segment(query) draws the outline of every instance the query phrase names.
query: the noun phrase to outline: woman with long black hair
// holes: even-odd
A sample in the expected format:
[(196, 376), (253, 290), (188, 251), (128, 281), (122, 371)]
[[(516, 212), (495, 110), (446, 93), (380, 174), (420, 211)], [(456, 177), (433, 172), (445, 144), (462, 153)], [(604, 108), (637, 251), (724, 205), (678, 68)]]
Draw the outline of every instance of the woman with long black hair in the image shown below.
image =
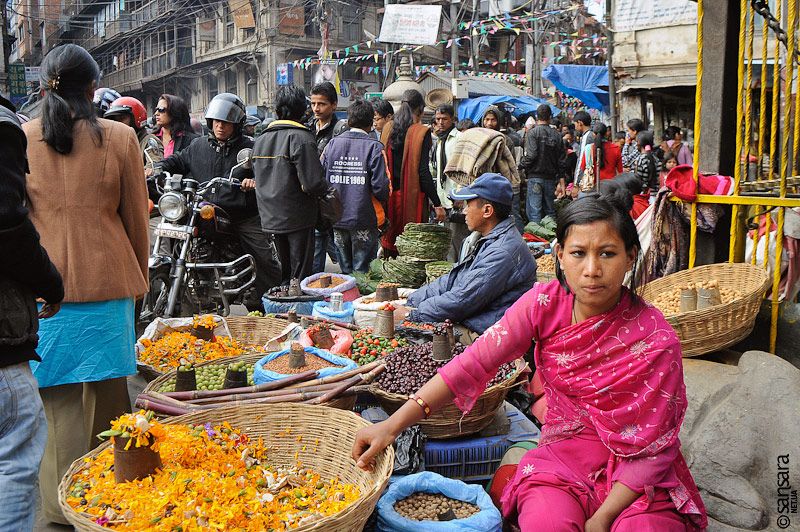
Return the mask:
[(184, 100), (177, 96), (169, 94), (162, 94), (157, 104), (155, 114), (157, 129), (155, 134), (160, 138), (164, 148), (164, 158), (168, 157), (185, 149), (197, 136), (192, 127), (188, 107)]
[(48, 438), (39, 479), (44, 519), (68, 525), (58, 505), (57, 486), (70, 464), (99, 442), (95, 435), (109, 427), (109, 422), (131, 408), (125, 377), (136, 373), (134, 314), (134, 300), (147, 291), (148, 234), (147, 194), (140, 146), (133, 129), (119, 122), (98, 118), (91, 100), (100, 74), (98, 65), (85, 49), (71, 43), (54, 48), (43, 60), (39, 79), (45, 90), (41, 117), (25, 124), (30, 172), (27, 179), (30, 215), (54, 264), (64, 278), (65, 296), (60, 313), (41, 323), (39, 351), (41, 362), (32, 362), (48, 424)]
[[(598, 122), (593, 126), (592, 131), (594, 135), (594, 142), (586, 147), (580, 157), (580, 163), (581, 177), (587, 168), (593, 171), (595, 186), (598, 180), (612, 179), (617, 175), (623, 171), (621, 150), (618, 145), (608, 140), (607, 137), (608, 128), (605, 124)], [(581, 188), (586, 189), (584, 182), (581, 182)]]
[(406, 224), (412, 222), (419, 223), (427, 220), (428, 201), (434, 205), (437, 221), (444, 221), (446, 213), (441, 204), (429, 167), (429, 157), (432, 141), (429, 128), (420, 123), (425, 104), (422, 94), (418, 90), (410, 89), (404, 92), (401, 107), (395, 115), (388, 146), (386, 147), (388, 166), (391, 170), (392, 192), (389, 202), (389, 212), (390, 228), (381, 240), (386, 255), (397, 256), (397, 250), (395, 244), (396, 237), (402, 233)]

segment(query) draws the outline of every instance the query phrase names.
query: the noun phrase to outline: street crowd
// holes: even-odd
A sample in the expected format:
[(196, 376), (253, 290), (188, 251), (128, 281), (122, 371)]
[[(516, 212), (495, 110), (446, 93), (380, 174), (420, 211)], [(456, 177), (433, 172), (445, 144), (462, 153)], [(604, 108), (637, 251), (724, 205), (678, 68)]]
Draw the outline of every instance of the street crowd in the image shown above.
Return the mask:
[[(663, 183), (665, 170), (692, 160), (678, 128), (670, 129), (659, 145), (640, 119), (629, 120), (626, 132), (610, 139), (609, 128), (581, 110), (567, 123), (554, 123), (551, 106), (544, 104), (522, 125), (500, 106), (488, 106), (478, 124), (457, 120), (452, 104), (436, 107), (431, 126), (422, 123), (426, 104), (420, 91), (406, 90), (398, 108), (383, 100), (351, 102), (345, 120), (336, 119), (337, 91), (329, 82), (315, 85), (308, 95), (298, 86), (281, 86), (275, 98), (275, 120), (261, 122), (248, 117), (242, 99), (230, 93), (217, 94), (208, 104), (205, 125), (190, 119), (187, 103), (168, 93), (159, 98), (152, 127), (142, 102), (98, 87), (98, 64), (79, 46), (63, 45), (48, 53), (41, 66), (42, 115), (21, 125), (8, 100), (0, 108), (0, 233), (3, 249), (0, 331), (0, 529), (31, 529), (37, 478), (45, 520), (65, 524), (56, 489), (69, 464), (99, 443), (95, 436), (130, 407), (125, 377), (134, 374), (134, 304), (148, 289), (149, 230), (148, 197), (156, 203), (160, 173), (189, 175), (201, 183), (230, 174), (242, 149), (252, 148), (252, 168), (236, 172), (244, 198), (228, 210), (243, 249), (256, 261), (255, 308), (267, 290), (324, 270), (329, 256), (344, 273), (366, 272), (376, 256), (396, 257), (398, 237), (408, 222), (441, 222), (452, 230), (454, 271), (411, 294), (409, 320), (436, 322), (450, 319), (463, 325), (475, 347), (385, 424), (359, 436), (353, 456), (366, 468), (374, 454), (422, 414), (413, 405), (440, 406), (458, 390), (457, 405), (469, 409), (495, 367), (526, 352), (533, 337), (546, 347), (560, 330), (601, 330), (621, 341), (626, 354), (608, 364), (609, 374), (596, 385), (616, 386), (610, 373), (621, 361), (639, 364), (646, 375), (661, 371), (659, 382), (623, 383), (620, 390), (643, 417), (632, 416), (630, 404), (595, 403), (595, 411), (583, 415), (571, 396), (550, 396), (550, 408), (562, 415), (547, 451), (526, 462), (525, 472), (559, 465), (546, 490), (515, 479), (514, 510), (530, 527), (547, 519), (537, 508), (556, 508), (587, 529), (601, 530), (622, 515), (627, 526), (615, 530), (641, 530), (647, 519), (658, 530), (672, 530), (705, 517), (701, 502), (678, 448), (677, 433), (685, 406), (682, 377), (670, 364), (681, 351), (665, 320), (622, 284), (640, 249), (633, 222)], [(490, 171), (461, 186), (445, 172), (469, 131), (476, 128), (500, 133), (522, 179)], [(558, 284), (534, 286), (537, 266), (521, 234), (526, 223), (556, 216), (559, 202)], [(649, 322), (661, 339), (651, 347), (668, 355), (645, 361), (631, 347), (643, 339), (626, 326), (633, 319)], [(571, 349), (592, 358), (601, 339), (589, 333)], [(609, 451), (617, 461), (602, 480), (575, 482), (609, 463)], [(670, 391), (653, 399), (637, 395), (645, 385)], [(144, 153), (155, 143), (163, 153), (157, 164)], [(559, 382), (577, 386), (576, 376), (558, 371)], [(545, 323), (539, 308), (552, 302), (552, 321)], [(563, 465), (583, 451), (583, 461), (571, 468)], [(545, 388), (559, 385), (543, 376)]]

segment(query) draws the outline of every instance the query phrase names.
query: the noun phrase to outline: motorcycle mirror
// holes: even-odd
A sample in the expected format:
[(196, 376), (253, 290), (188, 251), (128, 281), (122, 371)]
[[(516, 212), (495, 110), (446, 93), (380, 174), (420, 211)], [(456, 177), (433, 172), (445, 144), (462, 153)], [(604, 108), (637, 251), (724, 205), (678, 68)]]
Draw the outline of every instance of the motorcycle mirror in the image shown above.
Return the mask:
[(244, 148), (238, 152), (237, 157), (237, 163), (242, 164), (243, 167), (247, 169), (252, 169), (252, 148)]
[(148, 141), (147, 143), (149, 148), (156, 150), (160, 148), (159, 144), (157, 140), (151, 137)]

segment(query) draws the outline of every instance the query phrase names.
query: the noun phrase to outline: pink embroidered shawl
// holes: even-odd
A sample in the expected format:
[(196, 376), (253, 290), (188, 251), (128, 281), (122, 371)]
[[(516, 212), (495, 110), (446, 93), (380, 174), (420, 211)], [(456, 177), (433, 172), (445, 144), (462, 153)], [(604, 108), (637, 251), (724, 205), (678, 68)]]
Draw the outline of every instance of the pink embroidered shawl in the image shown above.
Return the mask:
[[(509, 309), (497, 324), (488, 329), (474, 344), (439, 371), (455, 396), (455, 404), (465, 412), (471, 408), (498, 366), (519, 357), (529, 349), (532, 340), (536, 341), (535, 360), (537, 372), (544, 386), (547, 408), (540, 446), (546, 446), (587, 430), (595, 433), (610, 453), (607, 481), (616, 480), (614, 467), (625, 463), (633, 464), (638, 476), (648, 462), (637, 459), (674, 456), (665, 466), (674, 468), (677, 485), (669, 490), (677, 509), (691, 516), (698, 527), (705, 527), (705, 512), (698, 492), (679, 450), (678, 435), (686, 408), (680, 344), (674, 331), (658, 310), (643, 302), (635, 304), (627, 291), (614, 309), (575, 325), (571, 324), (573, 297), (555, 281), (547, 284), (538, 283)], [(642, 487), (650, 496), (655, 482), (646, 481)]]

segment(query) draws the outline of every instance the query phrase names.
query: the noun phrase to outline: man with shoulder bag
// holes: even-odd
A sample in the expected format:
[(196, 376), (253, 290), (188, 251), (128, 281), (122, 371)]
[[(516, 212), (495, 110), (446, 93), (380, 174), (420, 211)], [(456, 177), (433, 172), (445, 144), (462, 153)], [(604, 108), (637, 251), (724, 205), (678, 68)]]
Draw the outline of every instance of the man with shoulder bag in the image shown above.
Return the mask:
[(277, 117), (256, 140), (253, 155), (253, 164), (256, 193), (263, 231), (273, 235), (281, 264), (281, 284), (288, 284), (291, 279), (302, 279), (311, 275), (314, 255), (314, 228), (327, 226), (328, 231), (335, 221), (337, 201), (339, 213), (341, 217), (341, 204), (336, 196), (330, 193), (320, 159), (315, 136), (301, 121), (306, 110), (306, 98), (304, 90), (295, 86), (284, 86), (278, 90), (275, 108)]
[[(35, 516), (35, 487), (47, 438), (47, 423), (37, 384), (28, 361), (40, 359), (35, 350), (38, 343), (38, 318), (49, 318), (57, 313), (64, 295), (63, 280), (39, 242), (39, 236), (30, 219), (25, 205), (27, 164), (26, 153), (27, 141), (11, 103), (0, 95), (0, 247), (5, 253), (0, 265), (0, 494), (0, 530), (32, 530)], [(36, 297), (46, 301), (39, 312), (36, 305)]]

